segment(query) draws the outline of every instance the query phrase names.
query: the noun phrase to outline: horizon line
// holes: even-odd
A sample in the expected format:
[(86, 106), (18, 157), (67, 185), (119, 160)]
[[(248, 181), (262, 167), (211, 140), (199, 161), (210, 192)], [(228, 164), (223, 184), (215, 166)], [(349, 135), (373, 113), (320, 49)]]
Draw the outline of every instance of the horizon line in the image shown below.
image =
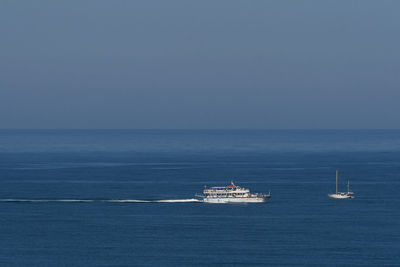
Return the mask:
[(272, 131), (279, 131), (283, 130), (294, 131), (304, 130), (309, 131), (314, 130), (325, 131), (323, 130), (330, 131), (334, 130), (338, 131), (342, 130), (346, 131), (353, 130), (400, 130), (400, 128), (0, 128), (0, 131), (11, 131), (16, 130), (14, 131), (22, 130), (20, 131), (27, 130), (67, 130), (80, 131), (101, 130), (105, 131), (120, 130), (124, 130), (153, 131), (199, 131), (204, 130), (211, 131), (215, 130), (216, 131), (267, 131), (271, 130)]

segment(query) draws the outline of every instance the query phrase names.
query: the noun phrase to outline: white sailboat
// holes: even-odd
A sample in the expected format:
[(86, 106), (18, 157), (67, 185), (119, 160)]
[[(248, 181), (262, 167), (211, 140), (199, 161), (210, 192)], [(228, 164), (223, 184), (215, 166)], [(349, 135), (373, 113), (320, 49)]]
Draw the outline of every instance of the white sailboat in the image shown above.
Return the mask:
[(354, 198), (353, 194), (354, 194), (351, 190), (350, 192), (349, 182), (348, 180), (347, 187), (347, 192), (338, 192), (338, 170), (336, 170), (336, 193), (332, 194), (328, 194), (329, 197), (337, 199), (345, 199)]

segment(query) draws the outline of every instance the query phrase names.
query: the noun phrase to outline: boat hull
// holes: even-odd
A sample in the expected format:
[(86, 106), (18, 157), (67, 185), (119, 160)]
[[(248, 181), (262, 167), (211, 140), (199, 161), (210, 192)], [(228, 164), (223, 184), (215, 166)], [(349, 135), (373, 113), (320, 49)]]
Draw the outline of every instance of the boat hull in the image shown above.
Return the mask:
[(334, 194), (328, 194), (329, 197), (337, 199), (346, 199), (355, 198), (350, 195)]
[(226, 197), (222, 198), (212, 197), (210, 198), (205, 198), (204, 197), (203, 202), (208, 203), (220, 204), (227, 203), (266, 203), (271, 198), (269, 197), (252, 197), (248, 198), (244, 197)]

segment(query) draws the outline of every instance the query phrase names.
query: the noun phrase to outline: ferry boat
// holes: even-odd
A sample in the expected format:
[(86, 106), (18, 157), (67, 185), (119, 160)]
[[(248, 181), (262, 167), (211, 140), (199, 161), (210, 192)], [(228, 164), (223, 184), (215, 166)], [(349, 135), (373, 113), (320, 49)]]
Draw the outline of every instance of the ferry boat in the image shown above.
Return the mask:
[(348, 180), (347, 187), (347, 192), (338, 192), (338, 172), (336, 169), (336, 193), (332, 194), (328, 194), (329, 197), (337, 199), (349, 199), (354, 198), (353, 194), (354, 194), (351, 190), (350, 192), (349, 182)]
[(198, 197), (202, 198), (204, 203), (264, 203), (268, 201), (271, 197), (270, 193), (267, 194), (263, 193), (250, 193), (249, 189), (240, 187), (241, 186), (236, 185), (231, 181), (230, 185), (223, 187), (217, 187), (205, 188), (202, 195), (195, 195)]

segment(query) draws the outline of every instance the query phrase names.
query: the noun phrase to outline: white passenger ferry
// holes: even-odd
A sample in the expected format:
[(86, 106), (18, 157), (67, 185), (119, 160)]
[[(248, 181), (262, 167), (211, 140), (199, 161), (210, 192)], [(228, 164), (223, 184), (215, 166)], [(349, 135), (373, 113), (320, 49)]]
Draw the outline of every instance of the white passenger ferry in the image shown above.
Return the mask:
[(271, 194), (259, 193), (250, 193), (249, 189), (238, 186), (231, 182), (231, 184), (227, 186), (223, 187), (217, 187), (205, 188), (202, 195), (195, 195), (198, 197), (203, 198), (203, 202), (210, 203), (260, 203), (267, 202), (271, 198)]

